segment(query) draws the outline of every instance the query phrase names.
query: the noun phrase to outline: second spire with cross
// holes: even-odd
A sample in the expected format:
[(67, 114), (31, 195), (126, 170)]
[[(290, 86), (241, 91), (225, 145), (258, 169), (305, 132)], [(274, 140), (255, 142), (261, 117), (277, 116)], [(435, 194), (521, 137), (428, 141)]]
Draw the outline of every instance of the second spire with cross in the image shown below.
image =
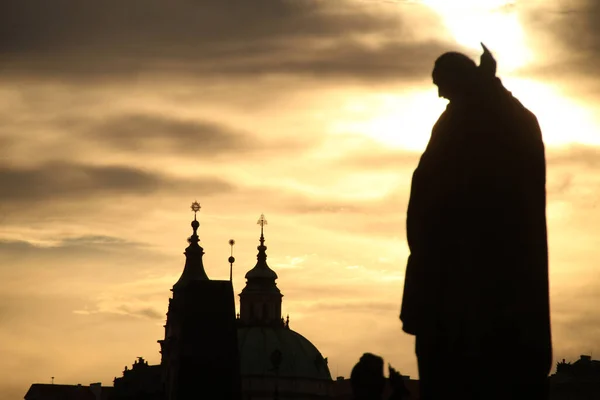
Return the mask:
[(257, 222), (261, 227), (261, 233), (260, 240), (261, 246), (264, 245), (264, 226), (267, 225), (267, 221), (265, 218), (264, 214), (261, 214), (261, 215), (258, 221)]
[(267, 223), (266, 217), (262, 213), (257, 222), (261, 230), (256, 265), (246, 273), (245, 277), (247, 281), (245, 286), (240, 295), (240, 319), (241, 323), (247, 326), (283, 326), (281, 319), (282, 294), (277, 286), (276, 280), (278, 279), (277, 273), (268, 266), (264, 233), (264, 228)]

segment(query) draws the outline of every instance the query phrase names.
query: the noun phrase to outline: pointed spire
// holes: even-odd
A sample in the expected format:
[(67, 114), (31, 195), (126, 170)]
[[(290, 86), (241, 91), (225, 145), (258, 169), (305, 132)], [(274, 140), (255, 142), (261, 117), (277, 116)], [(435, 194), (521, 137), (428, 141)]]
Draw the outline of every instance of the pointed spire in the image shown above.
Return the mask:
[(264, 235), (264, 227), (267, 223), (264, 214), (261, 215), (257, 223), (261, 226), (260, 244), (257, 248), (258, 252), (257, 257), (257, 263), (254, 268), (249, 271), (245, 274), (246, 279), (252, 279), (257, 278), (270, 279), (274, 280), (278, 278), (277, 274), (273, 270), (269, 268), (266, 261), (267, 257), (266, 252), (267, 248), (264, 244), (265, 240)]
[(193, 201), (191, 208), (194, 213), (194, 219), (191, 224), (193, 231), (192, 235), (188, 239), (189, 246), (185, 250), (186, 261), (183, 273), (178, 281), (174, 286), (174, 288), (182, 287), (190, 281), (201, 280), (209, 280), (204, 268), (202, 258), (204, 254), (203, 248), (199, 244), (200, 240), (197, 231), (200, 225), (197, 219), (197, 212), (199, 212), (201, 208), (199, 202)]
[(188, 239), (188, 243), (190, 243), (190, 245), (197, 244), (200, 242), (199, 238), (197, 234), (197, 230), (198, 230), (200, 224), (197, 220), (197, 212), (199, 212), (201, 207), (199, 203), (196, 201), (194, 201), (191, 206), (191, 208), (194, 213), (194, 221), (192, 221), (191, 225), (193, 229), (193, 233), (191, 237)]
[(285, 323), (281, 314), (282, 295), (276, 283), (278, 276), (267, 264), (267, 260), (264, 232), (264, 228), (267, 222), (263, 213), (257, 222), (261, 228), (256, 265), (246, 273), (245, 277), (247, 280), (246, 284), (240, 295), (240, 321), (245, 326), (271, 326), (279, 328), (283, 327)]

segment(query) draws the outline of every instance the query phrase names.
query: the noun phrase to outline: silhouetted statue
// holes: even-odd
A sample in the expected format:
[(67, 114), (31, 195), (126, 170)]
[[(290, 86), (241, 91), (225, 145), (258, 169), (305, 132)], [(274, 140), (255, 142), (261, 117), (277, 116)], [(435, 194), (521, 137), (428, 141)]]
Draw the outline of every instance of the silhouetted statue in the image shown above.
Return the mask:
[(415, 336), (422, 399), (547, 399), (547, 377), (552, 365), (549, 301), (545, 177), (545, 151), (537, 118), (506, 90), (496, 75), (496, 62), (485, 46), (479, 67), (468, 57), (459, 53), (445, 53), (436, 60), (432, 78), (439, 90), (439, 96), (449, 99), (448, 106), (433, 128), (431, 138), (414, 173), (407, 215), (407, 239), (410, 250), (400, 317), (405, 332)]

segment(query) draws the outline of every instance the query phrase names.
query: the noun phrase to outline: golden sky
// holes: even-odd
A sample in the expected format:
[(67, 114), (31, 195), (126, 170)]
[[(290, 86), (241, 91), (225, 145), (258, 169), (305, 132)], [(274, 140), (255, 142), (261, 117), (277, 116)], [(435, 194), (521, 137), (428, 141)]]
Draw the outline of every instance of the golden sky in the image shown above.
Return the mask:
[(597, 262), (600, 251), (599, 227), (600, 163), (599, 81), (595, 78), (600, 47), (600, 3), (595, 1), (367, 0), (177, 0), (166, 4), (157, 0), (105, 0), (101, 2), (22, 0), (0, 4), (0, 297), (0, 399), (22, 397), (32, 382), (87, 383), (99, 381), (106, 385), (139, 355), (157, 364), (170, 288), (182, 271), (192, 215), (188, 208), (195, 199), (202, 204), (199, 233), (210, 278), (228, 278), (229, 238), (236, 239), (234, 281), (236, 293), (242, 290), (245, 272), (255, 265), (259, 231), (257, 219), (264, 212), (268, 222), (265, 232), (269, 264), (277, 273), (291, 327), (311, 340), (328, 359), (332, 375), (347, 375), (363, 351), (377, 352), (404, 374), (417, 376), (413, 338), (403, 333), (398, 319), (407, 253), (404, 222), (411, 175), (436, 119), (446, 105), (429, 79), (433, 62), (443, 51), (458, 50), (478, 59), (482, 40), (498, 58), (499, 74), (508, 89), (538, 116), (547, 146), (549, 235), (553, 333), (556, 360), (600, 353)]

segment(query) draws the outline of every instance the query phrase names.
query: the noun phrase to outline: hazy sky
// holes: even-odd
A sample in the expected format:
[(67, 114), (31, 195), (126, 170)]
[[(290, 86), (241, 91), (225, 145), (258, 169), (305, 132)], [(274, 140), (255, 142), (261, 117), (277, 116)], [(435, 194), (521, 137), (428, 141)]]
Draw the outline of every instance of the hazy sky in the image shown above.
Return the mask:
[(140, 355), (157, 364), (170, 290), (182, 271), (194, 200), (202, 204), (199, 233), (210, 278), (228, 278), (229, 238), (236, 239), (234, 281), (236, 294), (244, 287), (244, 273), (255, 265), (259, 231), (256, 221), (263, 212), (268, 221), (265, 232), (269, 265), (277, 271), (291, 327), (311, 340), (328, 359), (332, 374), (346, 376), (363, 351), (377, 352), (404, 374), (417, 376), (413, 338), (403, 333), (398, 318), (406, 260), (405, 217), (411, 175), (436, 119), (446, 105), (429, 79), (434, 59), (444, 51), (459, 50), (478, 59), (482, 40), (498, 58), (499, 74), (508, 88), (539, 117), (548, 150), (548, 208), (554, 359), (600, 354), (600, 279), (595, 271), (599, 259), (600, 133), (600, 82), (596, 77), (600, 54), (600, 1), (365, 0), (104, 0), (2, 1), (0, 5), (0, 399), (21, 398), (32, 382), (109, 383)]

